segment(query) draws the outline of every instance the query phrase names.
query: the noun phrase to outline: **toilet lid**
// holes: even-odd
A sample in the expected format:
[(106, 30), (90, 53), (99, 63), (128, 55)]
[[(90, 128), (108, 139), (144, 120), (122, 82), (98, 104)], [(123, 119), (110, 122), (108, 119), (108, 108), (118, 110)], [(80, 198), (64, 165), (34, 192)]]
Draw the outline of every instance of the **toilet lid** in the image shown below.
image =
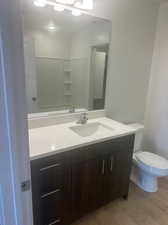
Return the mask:
[(136, 154), (136, 159), (145, 164), (155, 168), (164, 169), (168, 169), (168, 160), (164, 159), (164, 158), (152, 153), (148, 152), (140, 152)]

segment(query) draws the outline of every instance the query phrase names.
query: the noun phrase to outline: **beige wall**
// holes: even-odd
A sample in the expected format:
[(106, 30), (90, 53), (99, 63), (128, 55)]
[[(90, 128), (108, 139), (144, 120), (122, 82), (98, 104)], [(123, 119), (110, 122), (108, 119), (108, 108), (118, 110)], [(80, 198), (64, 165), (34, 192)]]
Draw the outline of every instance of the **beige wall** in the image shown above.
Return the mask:
[(168, 158), (168, 3), (163, 3), (160, 8), (158, 21), (157, 26), (157, 30), (155, 44), (153, 59), (151, 73), (151, 77), (148, 96), (147, 107), (145, 119), (145, 133), (144, 148), (145, 148), (167, 158)]
[(95, 15), (112, 19), (112, 37), (111, 42), (109, 66), (106, 97), (106, 108), (108, 116), (116, 120), (124, 122), (140, 122), (144, 120), (145, 105), (146, 99), (151, 66), (154, 42), (157, 16), (159, 4), (151, 0), (107, 0), (97, 0), (94, 12)]

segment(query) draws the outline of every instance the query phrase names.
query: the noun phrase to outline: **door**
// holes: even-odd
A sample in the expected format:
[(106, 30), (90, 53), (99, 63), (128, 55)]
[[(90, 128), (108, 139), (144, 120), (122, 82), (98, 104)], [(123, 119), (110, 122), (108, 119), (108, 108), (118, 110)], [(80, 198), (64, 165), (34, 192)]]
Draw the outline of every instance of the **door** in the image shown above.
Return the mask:
[(131, 167), (132, 150), (123, 149), (119, 150), (120, 149), (116, 149), (116, 150), (107, 156), (106, 163), (105, 175), (104, 184), (104, 197), (105, 203), (107, 203), (119, 197), (124, 196), (122, 197), (127, 197), (128, 193), (129, 185), (129, 179)]
[(36, 57), (36, 72), (37, 82), (37, 100), (38, 106), (40, 111), (46, 111), (57, 110), (61, 109), (65, 107), (64, 90), (64, 84), (63, 69), (64, 71), (63, 65), (64, 61), (63, 60), (58, 58), (54, 58)]
[(72, 167), (72, 202), (73, 218), (74, 220), (79, 218), (85, 214), (101, 206), (102, 205), (102, 201), (104, 197), (103, 194), (103, 182), (105, 170), (105, 160), (103, 159), (96, 158), (92, 159), (75, 164)]
[(1, 0), (0, 3), (0, 147), (0, 191), (0, 224), (5, 225), (33, 225), (32, 218), (31, 191), (28, 186), (22, 186), (25, 192), (22, 192), (21, 185), (22, 181), (30, 181), (30, 167), (28, 148), (28, 142), (26, 112), (25, 81), (24, 71), (23, 50), (21, 26), (20, 0)]

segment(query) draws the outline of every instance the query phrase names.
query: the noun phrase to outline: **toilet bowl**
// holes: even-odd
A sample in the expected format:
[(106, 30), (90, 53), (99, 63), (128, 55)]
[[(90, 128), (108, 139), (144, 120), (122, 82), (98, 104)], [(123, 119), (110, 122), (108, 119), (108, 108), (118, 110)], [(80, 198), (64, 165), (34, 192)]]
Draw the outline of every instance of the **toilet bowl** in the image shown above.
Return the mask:
[(137, 130), (135, 138), (134, 150), (133, 159), (133, 163), (131, 175), (131, 180), (142, 189), (147, 192), (156, 192), (158, 189), (158, 177), (168, 176), (168, 161), (164, 158), (150, 152), (142, 151), (140, 151), (143, 134), (143, 126), (139, 124), (131, 124), (130, 126), (134, 127)]
[(155, 154), (149, 152), (145, 152), (139, 151), (141, 152), (134, 153), (133, 158), (133, 165), (131, 177), (132, 181), (145, 191), (148, 192), (156, 192), (158, 189), (158, 183), (157, 178), (159, 177), (168, 176), (168, 160), (165, 159)]

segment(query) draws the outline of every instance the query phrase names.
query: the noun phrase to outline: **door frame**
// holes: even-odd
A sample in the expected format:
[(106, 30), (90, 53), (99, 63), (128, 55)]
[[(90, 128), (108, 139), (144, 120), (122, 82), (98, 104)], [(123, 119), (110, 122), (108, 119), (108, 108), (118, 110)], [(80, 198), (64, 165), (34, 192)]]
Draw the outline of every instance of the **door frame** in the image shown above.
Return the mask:
[(24, 192), (21, 189), (21, 183), (26, 180), (31, 180), (30, 169), (28, 133), (26, 109), (25, 79), (24, 70), (24, 62), (22, 28), (22, 22), (20, 6), (20, 0), (0, 0), (0, 221), (2, 225), (33, 225), (32, 203), (31, 190)]
[(93, 104), (94, 98), (94, 94), (93, 90), (94, 90), (93, 86), (94, 82), (94, 75), (91, 75), (92, 74), (94, 74), (94, 68), (95, 58), (97, 50), (99, 50), (105, 53), (106, 54), (105, 63), (104, 79), (103, 82), (103, 93), (104, 101), (104, 105), (105, 107), (105, 102), (106, 92), (105, 94), (107, 79), (107, 74), (108, 60), (110, 44), (108, 43), (106, 44), (95, 45), (91, 47), (91, 57), (90, 72), (91, 70), (90, 74), (90, 81), (89, 84), (90, 82), (89, 93), (90, 93), (89, 106), (90, 109), (93, 109), (94, 103)]

